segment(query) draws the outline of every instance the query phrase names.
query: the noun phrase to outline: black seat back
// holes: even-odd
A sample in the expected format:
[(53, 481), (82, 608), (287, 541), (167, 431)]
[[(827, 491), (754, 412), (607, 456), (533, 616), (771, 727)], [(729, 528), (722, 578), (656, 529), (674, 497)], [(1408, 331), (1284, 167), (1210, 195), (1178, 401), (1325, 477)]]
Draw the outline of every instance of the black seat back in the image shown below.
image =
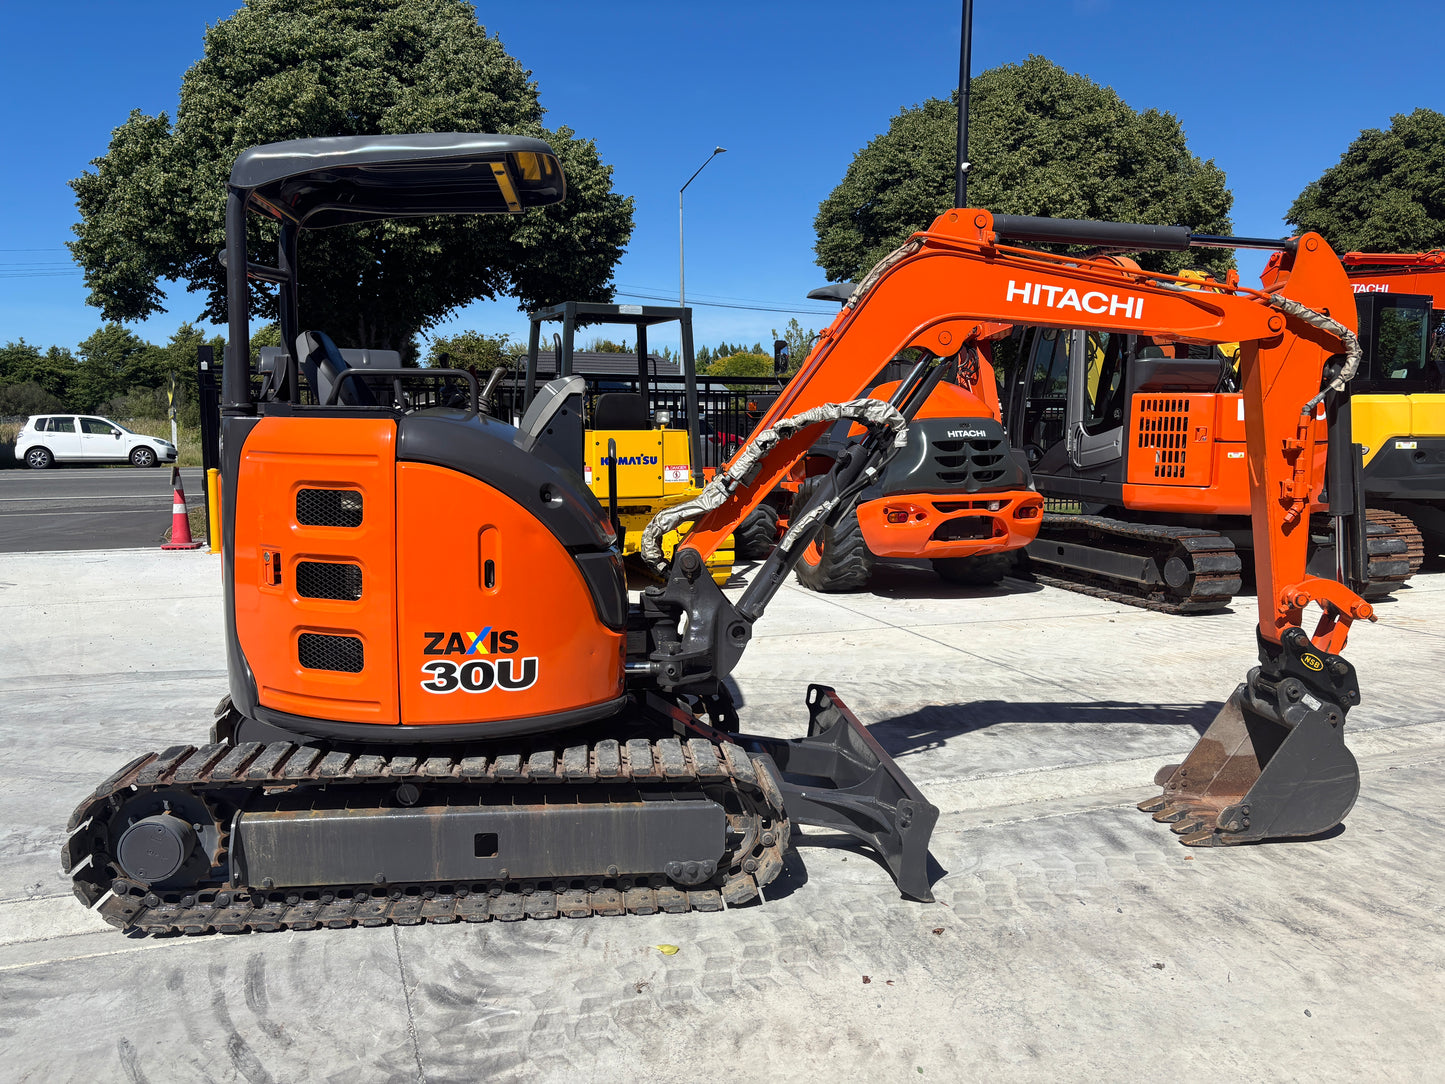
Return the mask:
[(646, 397), (640, 394), (628, 393), (606, 393), (598, 396), (594, 411), (593, 430), (647, 430), (652, 428), (650, 413)]
[[(328, 335), (318, 331), (306, 331), (297, 336), (296, 349), (304, 378), (313, 390), (318, 404), (325, 405), (342, 374), (352, 368)], [(376, 406), (376, 400), (370, 389), (362, 382), (353, 379), (342, 384), (338, 402), (354, 406)]]

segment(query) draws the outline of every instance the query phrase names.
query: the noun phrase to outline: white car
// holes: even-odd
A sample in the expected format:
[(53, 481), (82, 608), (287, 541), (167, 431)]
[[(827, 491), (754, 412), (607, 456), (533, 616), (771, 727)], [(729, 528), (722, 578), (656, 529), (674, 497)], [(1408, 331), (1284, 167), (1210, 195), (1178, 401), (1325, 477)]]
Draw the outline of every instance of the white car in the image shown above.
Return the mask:
[(44, 469), (57, 462), (99, 463), (104, 462), (128, 462), (138, 467), (153, 467), (162, 462), (175, 462), (177, 455), (176, 447), (167, 440), (135, 433), (102, 417), (78, 415), (44, 415), (29, 418), (16, 438), (15, 457), (33, 469)]

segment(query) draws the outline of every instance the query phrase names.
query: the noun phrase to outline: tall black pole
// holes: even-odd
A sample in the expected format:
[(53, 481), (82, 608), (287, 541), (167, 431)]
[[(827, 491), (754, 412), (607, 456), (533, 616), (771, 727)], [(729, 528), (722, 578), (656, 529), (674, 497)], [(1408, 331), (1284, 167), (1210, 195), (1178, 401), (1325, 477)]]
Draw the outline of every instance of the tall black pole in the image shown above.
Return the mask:
[(969, 94), (971, 75), (971, 58), (972, 0), (963, 0), (960, 50), (956, 174), (954, 207), (959, 208), (967, 207), (968, 137)]

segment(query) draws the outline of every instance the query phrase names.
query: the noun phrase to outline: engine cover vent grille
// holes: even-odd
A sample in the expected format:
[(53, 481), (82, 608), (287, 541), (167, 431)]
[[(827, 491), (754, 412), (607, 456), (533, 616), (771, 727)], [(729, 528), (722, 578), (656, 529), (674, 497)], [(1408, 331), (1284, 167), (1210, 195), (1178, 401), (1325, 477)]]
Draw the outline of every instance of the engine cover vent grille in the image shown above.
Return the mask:
[(300, 489), (296, 497), (296, 517), (298, 525), (355, 528), (361, 526), (363, 519), (363, 496), (360, 491), (348, 489)]
[(1138, 435), (1138, 448), (1152, 450), (1154, 454), (1153, 476), (1158, 479), (1183, 479), (1186, 472), (1190, 417), (1188, 399), (1145, 399), (1140, 400)]
[(308, 598), (353, 601), (359, 600), (362, 595), (362, 571), (359, 565), (347, 563), (300, 561), (296, 568), (296, 588), (298, 595)]
[(1008, 452), (1005, 441), (998, 439), (975, 439), (933, 440), (931, 452), (937, 478), (944, 483), (962, 486), (971, 491), (991, 486), (1005, 476)]
[(362, 640), (353, 636), (301, 633), (298, 640), (298, 656), (301, 666), (307, 669), (349, 673), (360, 673), (364, 667), (364, 653)]

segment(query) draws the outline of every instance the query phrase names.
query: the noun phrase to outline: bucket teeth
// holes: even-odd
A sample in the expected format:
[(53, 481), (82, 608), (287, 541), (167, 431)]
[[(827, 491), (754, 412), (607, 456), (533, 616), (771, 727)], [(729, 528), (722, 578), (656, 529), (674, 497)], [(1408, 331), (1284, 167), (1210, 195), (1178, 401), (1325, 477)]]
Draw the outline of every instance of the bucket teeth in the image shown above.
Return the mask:
[(1173, 833), (1182, 836), (1186, 836), (1196, 834), (1201, 831), (1212, 831), (1212, 824), (1201, 816), (1196, 814), (1181, 819), (1171, 824), (1170, 828)]
[(1163, 809), (1169, 800), (1167, 795), (1161, 794), (1156, 797), (1141, 802), (1135, 807), (1139, 810), (1148, 813), (1155, 813)]
[(1227, 841), (1226, 838), (1212, 828), (1208, 827), (1182, 836), (1179, 841), (1186, 846), (1198, 847), (1219, 845)]
[(1153, 818), (1156, 822), (1173, 824), (1191, 813), (1189, 805), (1174, 801), (1166, 801), (1162, 808), (1153, 813)]

